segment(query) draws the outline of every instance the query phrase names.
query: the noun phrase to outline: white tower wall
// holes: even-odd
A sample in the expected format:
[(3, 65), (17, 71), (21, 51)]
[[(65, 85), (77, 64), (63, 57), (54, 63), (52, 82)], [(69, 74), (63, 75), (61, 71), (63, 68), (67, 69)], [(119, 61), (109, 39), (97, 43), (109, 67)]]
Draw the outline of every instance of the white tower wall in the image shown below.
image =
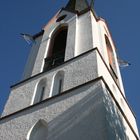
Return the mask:
[[(70, 10), (72, 0), (70, 1), (66, 8), (59, 11), (44, 28), (44, 33), (38, 35), (35, 39), (37, 43), (31, 48), (31, 52), (25, 69), (22, 81), (12, 86), (10, 95), (6, 104), (1, 118), (0, 119), (0, 140), (34, 140), (39, 139), (46, 140), (79, 140), (77, 139), (86, 140), (139, 140), (139, 136), (135, 116), (125, 97), (121, 76), (118, 63), (116, 50), (107, 26), (104, 20), (95, 16), (94, 11), (87, 6), (85, 0), (80, 1), (84, 3), (78, 3), (78, 0), (75, 6), (75, 11)], [(45, 60), (50, 57), (52, 46), (51, 42), (58, 30), (67, 25), (68, 29), (65, 53), (63, 63), (50, 68), (51, 69), (44, 70)], [(108, 48), (105, 36), (105, 34), (108, 39), (111, 48)], [(76, 10), (80, 10), (84, 8), (79, 14)], [(108, 49), (111, 49), (111, 58), (110, 55)], [(110, 61), (113, 61), (113, 65), (113, 69)], [(63, 19), (57, 22), (58, 18)]]
[[(121, 140), (125, 139), (130, 140), (138, 140), (136, 133), (133, 132), (134, 129), (130, 127), (119, 107), (117, 103), (113, 99), (111, 93), (107, 91), (110, 90), (106, 86), (102, 78), (99, 78), (83, 85), (70, 90), (70, 91), (62, 93), (62, 95), (52, 98), (41, 103), (25, 109), (5, 117), (1, 119), (0, 123), (1, 129), (0, 134), (0, 138), (6, 140), (25, 139), (30, 136), (31, 130), (37, 124), (40, 119), (45, 121), (47, 125), (46, 127), (47, 131), (46, 130), (48, 140), (60, 140), (71, 139), (75, 140), (79, 139), (86, 140), (92, 140), (93, 138), (96, 140), (116, 140), (121, 139)], [(8, 129), (11, 124), (13, 124), (11, 131), (4, 131)]]

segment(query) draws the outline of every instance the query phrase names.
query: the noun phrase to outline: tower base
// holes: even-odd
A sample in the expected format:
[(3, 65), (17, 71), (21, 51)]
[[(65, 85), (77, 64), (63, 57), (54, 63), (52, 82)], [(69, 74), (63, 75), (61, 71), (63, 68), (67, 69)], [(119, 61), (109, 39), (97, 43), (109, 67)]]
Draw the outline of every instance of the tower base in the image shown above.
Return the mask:
[[(36, 140), (39, 138), (42, 140), (85, 140), (137, 140), (135, 135), (128, 125), (123, 115), (117, 106), (110, 93), (101, 78), (97, 78), (97, 79), (75, 88), (65, 92), (50, 99), (45, 100), (40, 103), (34, 105), (5, 117), (1, 118), (0, 123), (1, 126), (0, 137), (1, 140), (21, 140), (25, 139), (30, 140)], [(38, 124), (40, 120), (47, 123), (46, 124), (42, 123)]]

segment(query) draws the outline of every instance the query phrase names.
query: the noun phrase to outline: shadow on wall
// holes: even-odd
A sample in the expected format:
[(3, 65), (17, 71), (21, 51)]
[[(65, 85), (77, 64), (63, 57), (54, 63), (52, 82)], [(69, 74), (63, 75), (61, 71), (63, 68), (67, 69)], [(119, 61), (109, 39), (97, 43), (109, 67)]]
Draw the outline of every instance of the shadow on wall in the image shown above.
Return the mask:
[[(101, 121), (103, 122), (104, 119), (102, 114), (104, 109), (102, 103), (102, 98), (100, 97), (102, 92), (102, 89), (99, 87), (94, 90), (95, 91), (87, 89), (87, 93), (85, 97), (84, 97), (74, 105), (66, 111), (61, 114), (48, 124), (49, 129), (48, 132), (48, 140), (71, 140), (79, 140), (77, 139), (84, 140), (93, 140), (93, 138), (96, 140), (102, 139), (106, 136), (102, 135), (101, 137), (99, 129), (100, 130), (103, 130), (103, 125), (98, 123)], [(80, 89), (79, 91), (74, 91), (76, 92), (80, 92), (82, 95), (83, 90)]]
[(92, 91), (85, 97), (76, 104), (62, 114), (56, 118), (51, 122), (48, 125), (49, 129), (48, 136), (47, 140), (61, 140), (65, 139), (70, 140), (78, 140), (76, 139), (85, 140), (96, 140), (129, 140), (128, 136), (126, 134), (126, 129), (124, 125), (122, 117), (116, 106), (113, 102), (111, 97), (110, 97), (109, 93), (103, 93), (103, 90), (100, 88), (95, 89), (97, 90)]
[[(103, 88), (97, 84), (98, 85), (93, 86), (93, 84), (88, 85), (84, 86), (83, 87), (73, 91), (71, 93), (61, 96), (61, 98), (56, 98), (51, 102), (45, 103), (40, 106), (39, 105), (37, 110), (37, 108), (33, 108), (29, 110), (16, 115), (14, 119), (24, 115), (29, 114), (44, 107), (51, 105), (54, 105), (55, 110), (54, 110), (53, 114), (49, 114), (55, 116), (55, 113), (60, 114), (50, 122), (48, 122), (47, 127), (47, 140), (94, 140), (107, 140), (129, 140), (128, 135), (127, 137), (125, 133), (126, 129), (124, 125), (122, 117), (116, 106), (112, 100), (112, 99), (109, 92), (103, 91)], [(14, 117), (10, 117), (5, 120), (1, 121), (0, 123), (3, 123), (11, 120)], [(63, 108), (68, 108), (66, 111), (63, 111)], [(74, 104), (69, 108), (69, 104)], [(38, 128), (38, 124), (36, 126), (35, 128)], [(57, 103), (60, 102), (63, 101), (62, 103)], [(37, 117), (33, 119), (37, 119), (38, 115)], [(28, 124), (28, 120), (27, 122), (26, 126)], [(76, 96), (73, 95), (78, 95)], [(40, 131), (43, 132), (45, 131)]]
[(116, 138), (112, 140), (130, 140), (126, 134), (126, 127), (124, 126), (123, 117), (121, 114), (121, 113), (118, 108), (113, 101), (109, 91), (106, 88), (106, 94), (103, 100), (105, 105), (106, 115), (106, 124), (108, 131), (109, 136), (108, 134), (109, 140), (113, 139), (112, 138), (112, 137)]

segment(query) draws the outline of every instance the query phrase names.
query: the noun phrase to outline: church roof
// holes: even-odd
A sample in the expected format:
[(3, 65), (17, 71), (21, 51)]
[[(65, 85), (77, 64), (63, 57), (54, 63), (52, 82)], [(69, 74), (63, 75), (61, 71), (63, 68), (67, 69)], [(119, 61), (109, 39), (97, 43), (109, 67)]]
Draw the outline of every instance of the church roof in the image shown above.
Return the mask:
[(87, 0), (69, 0), (69, 1), (65, 8), (66, 9), (70, 11), (81, 12), (86, 9), (89, 8), (89, 5)]

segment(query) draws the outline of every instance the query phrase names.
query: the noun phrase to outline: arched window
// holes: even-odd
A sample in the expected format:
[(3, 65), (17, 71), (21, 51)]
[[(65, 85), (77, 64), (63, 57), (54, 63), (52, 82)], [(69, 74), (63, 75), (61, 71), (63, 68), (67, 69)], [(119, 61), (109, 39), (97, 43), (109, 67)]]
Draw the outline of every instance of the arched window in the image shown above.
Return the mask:
[(42, 79), (38, 84), (37, 87), (34, 99), (34, 103), (33, 101), (34, 104), (39, 102), (43, 100), (45, 92), (46, 83), (46, 79)]
[(111, 71), (112, 74), (115, 79), (118, 79), (116, 73), (117, 75), (117, 71), (115, 61), (114, 53), (110, 42), (107, 36), (105, 34), (105, 39), (106, 43), (108, 56), (109, 62), (110, 67)]
[(66, 26), (59, 28), (53, 35), (51, 39), (50, 45), (49, 49), (48, 56), (45, 60), (44, 71), (45, 71), (52, 68), (53, 67), (57, 66), (63, 63), (65, 58), (65, 53), (67, 38), (68, 27)]
[(34, 128), (30, 128), (32, 129), (30, 130), (28, 135), (27, 136), (27, 140), (46, 140), (47, 138), (47, 131), (48, 131), (47, 127), (47, 123), (43, 120), (39, 120), (33, 127)]
[(64, 72), (62, 71), (60, 71), (54, 76), (52, 86), (51, 93), (50, 97), (60, 94), (62, 90), (63, 82), (64, 76)]

